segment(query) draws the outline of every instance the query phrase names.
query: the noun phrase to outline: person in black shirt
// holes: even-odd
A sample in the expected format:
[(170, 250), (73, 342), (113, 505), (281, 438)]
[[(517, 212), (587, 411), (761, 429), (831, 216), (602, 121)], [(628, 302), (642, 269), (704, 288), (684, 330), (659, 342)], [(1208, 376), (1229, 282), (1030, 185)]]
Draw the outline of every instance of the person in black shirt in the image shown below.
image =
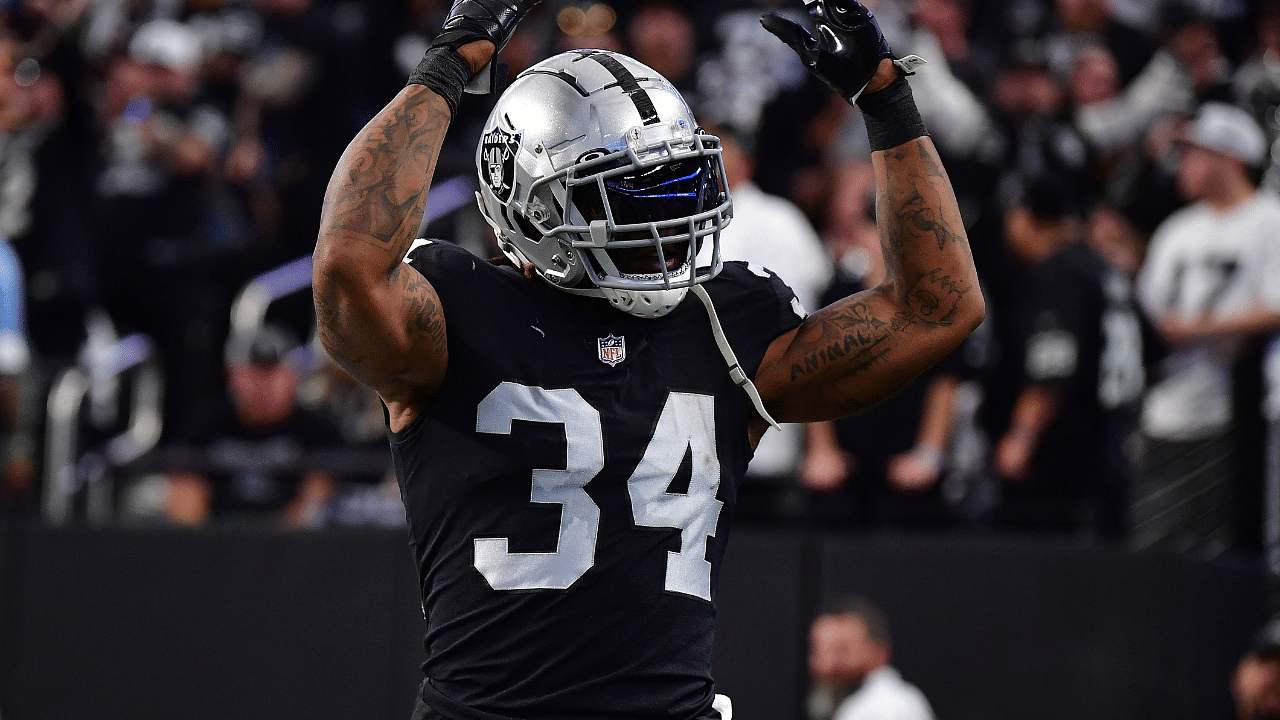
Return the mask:
[(1061, 183), (1045, 178), (1031, 182), (1022, 201), (1006, 213), (1006, 239), (1012, 255), (1029, 267), (1021, 305), (1015, 311), (1023, 380), (1007, 427), (994, 446), (993, 467), (1006, 482), (1005, 520), (1094, 528), (1116, 535), (1123, 529), (1124, 497), (1132, 471), (1120, 447), (1135, 427), (1137, 403), (1144, 385), (1142, 332), (1129, 277), (1109, 265), (1085, 242), (1075, 199)]
[(343, 443), (337, 428), (322, 414), (297, 406), (299, 373), (294, 364), (299, 342), (281, 326), (267, 325), (244, 337), (233, 336), (227, 343), (225, 354), (227, 394), (224, 400), (203, 404), (171, 441), (174, 446), (195, 450), (198, 461), (193, 468), (170, 474), (167, 516), (183, 524), (197, 524), (210, 520), (274, 521), (290, 527), (314, 527), (323, 520), (325, 503), (334, 491), (335, 480), (330, 473), (304, 469), (305, 453), (334, 448)]
[[(761, 20), (805, 58), (812, 71), (869, 115), (889, 276), (885, 283), (806, 317), (784, 284), (766, 270), (718, 259), (718, 234), (732, 212), (716, 137), (704, 134), (674, 87), (653, 70), (617, 53), (586, 49), (559, 54), (522, 72), (494, 105), (477, 150), (481, 206), (506, 259), (490, 263), (441, 241), (410, 250), (443, 139), (467, 82), (484, 88), (492, 60), (532, 1), (461, 0), (403, 90), (354, 139), (333, 173), (321, 217), (314, 272), (314, 295), (321, 340), (331, 357), (382, 398), (418, 568), (426, 622), (427, 657), (417, 716), (470, 720), (601, 718), (729, 719), (730, 707), (716, 695), (710, 668), (716, 586), (741, 479), (756, 442), (772, 423), (823, 420), (850, 414), (884, 399), (951, 351), (981, 320), (985, 311), (954, 195), (901, 74), (913, 70), (912, 60), (895, 60), (867, 9), (848, 1), (835, 17), (825, 0), (808, 6), (823, 40), (774, 13)], [(702, 243), (714, 246), (710, 267), (694, 267)]]

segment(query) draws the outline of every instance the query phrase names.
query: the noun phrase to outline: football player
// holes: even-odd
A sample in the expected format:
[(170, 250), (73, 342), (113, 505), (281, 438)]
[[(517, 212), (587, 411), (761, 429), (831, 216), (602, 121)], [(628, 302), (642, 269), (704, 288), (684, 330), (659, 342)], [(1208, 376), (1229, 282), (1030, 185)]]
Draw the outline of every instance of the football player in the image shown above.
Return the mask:
[[(354, 138), (334, 172), (324, 204), (314, 266), (314, 295), (321, 336), (330, 355), (382, 397), (419, 572), (428, 631), (417, 717), (480, 720), (555, 718), (729, 718), (731, 708), (715, 694), (710, 672), (716, 583), (740, 480), (756, 443), (770, 424), (839, 418), (883, 400), (952, 350), (983, 319), (984, 307), (953, 192), (903, 79), (914, 61), (894, 58), (870, 12), (853, 1), (807, 0), (816, 35), (773, 13), (761, 21), (798, 52), (812, 71), (867, 115), (876, 168), (887, 279), (870, 290), (807, 316), (780, 279), (761, 269), (718, 259), (718, 232), (733, 214), (715, 138), (703, 132), (672, 85), (648, 67), (616, 53), (585, 50), (558, 55), (521, 73), (495, 104), (477, 151), (481, 206), (509, 263), (489, 263), (441, 241), (411, 247), (443, 138), (465, 86), (488, 86), (493, 60), (533, 1), (461, 0), (402, 91)], [(712, 264), (696, 268), (698, 248), (712, 243)]]

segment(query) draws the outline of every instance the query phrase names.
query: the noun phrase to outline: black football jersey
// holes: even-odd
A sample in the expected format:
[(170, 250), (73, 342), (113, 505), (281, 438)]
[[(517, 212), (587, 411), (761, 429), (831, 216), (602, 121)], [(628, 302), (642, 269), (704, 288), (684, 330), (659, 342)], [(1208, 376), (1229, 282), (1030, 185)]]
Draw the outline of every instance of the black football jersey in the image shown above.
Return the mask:
[(215, 515), (234, 514), (262, 514), (280, 511), (295, 497), (305, 473), (296, 467), (297, 461), (309, 452), (328, 450), (343, 444), (341, 433), (326, 415), (304, 408), (298, 408), (282, 423), (271, 428), (257, 429), (246, 428), (238, 419), (230, 398), (223, 396), (203, 405), (200, 413), (193, 414), (189, 422), (178, 428), (171, 442), (176, 447), (199, 448), (212, 466), (206, 474), (212, 491), (211, 510)]
[[(602, 300), (571, 295), (439, 241), (414, 249), (409, 262), (432, 283), (446, 316), (449, 367), (439, 394), (413, 423), (390, 438), (419, 568), (427, 627), (422, 698), (443, 715), (460, 720), (599, 718), (604, 708), (612, 718), (694, 718), (709, 711), (714, 694), (710, 670), (716, 585), (738, 486), (751, 457), (747, 427), (755, 412), (746, 393), (733, 383), (713, 337), (707, 310), (692, 295), (663, 319), (639, 319), (615, 310)], [(727, 263), (722, 274), (705, 285), (742, 367), (753, 376), (770, 341), (801, 322), (792, 293), (775, 275), (740, 263)]]
[(1108, 473), (1108, 448), (1131, 426), (1144, 383), (1142, 329), (1129, 279), (1084, 244), (1075, 244), (1055, 255), (1034, 269), (1029, 280), (1030, 291), (1024, 308), (1024, 377), (1028, 382), (1052, 385), (1062, 390), (1063, 404), (1055, 421), (1046, 432), (1036, 459), (1035, 475), (1061, 486), (1081, 486), (1083, 477), (1096, 480)]

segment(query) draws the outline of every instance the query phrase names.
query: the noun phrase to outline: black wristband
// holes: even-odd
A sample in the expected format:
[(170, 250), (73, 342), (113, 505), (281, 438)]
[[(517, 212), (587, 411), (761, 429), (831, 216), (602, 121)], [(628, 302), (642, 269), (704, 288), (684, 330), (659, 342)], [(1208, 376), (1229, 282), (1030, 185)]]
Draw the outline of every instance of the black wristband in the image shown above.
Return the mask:
[(929, 134), (924, 125), (905, 76), (900, 76), (881, 91), (861, 95), (856, 102), (863, 114), (872, 151), (886, 150), (912, 140)]
[(457, 108), (465, 86), (472, 74), (470, 65), (455, 49), (447, 46), (437, 46), (427, 50), (417, 67), (409, 76), (407, 84), (423, 85), (434, 91), (446, 100), (450, 108), (451, 116), (456, 116)]

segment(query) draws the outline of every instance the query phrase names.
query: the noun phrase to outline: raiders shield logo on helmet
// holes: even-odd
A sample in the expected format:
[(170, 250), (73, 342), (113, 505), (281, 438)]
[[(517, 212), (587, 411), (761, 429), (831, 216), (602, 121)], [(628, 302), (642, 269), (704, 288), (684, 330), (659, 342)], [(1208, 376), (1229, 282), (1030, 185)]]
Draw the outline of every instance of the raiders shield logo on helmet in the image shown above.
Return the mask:
[(482, 137), (482, 159), (484, 170), (484, 176), (491, 190), (500, 201), (505, 203), (510, 197), (513, 183), (515, 154), (519, 146), (519, 135), (506, 132), (498, 127)]

